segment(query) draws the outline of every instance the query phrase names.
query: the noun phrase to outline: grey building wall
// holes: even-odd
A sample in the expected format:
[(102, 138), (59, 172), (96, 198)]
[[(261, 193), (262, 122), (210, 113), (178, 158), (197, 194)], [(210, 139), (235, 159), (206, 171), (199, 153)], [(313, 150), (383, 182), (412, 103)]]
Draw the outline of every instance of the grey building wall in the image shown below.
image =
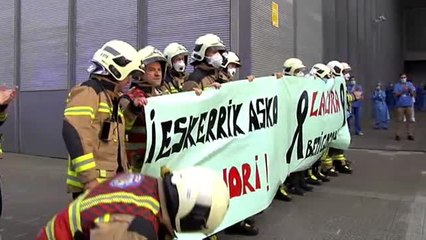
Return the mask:
[(76, 71), (76, 82), (78, 83), (87, 80), (88, 76), (87, 69), (90, 64), (91, 59), (96, 50), (100, 48), (106, 42), (113, 39), (117, 39), (125, 41), (136, 47), (138, 30), (137, 25), (137, 19), (138, 7), (137, 0), (116, 0), (112, 1), (108, 1), (108, 4), (101, 4), (97, 1), (76, 1)]
[[(8, 87), (15, 85), (15, 66), (14, 62), (15, 60), (14, 56), (15, 40), (14, 28), (15, 16), (14, 0), (4, 0), (0, 2), (0, 37), (1, 41), (0, 48), (0, 69), (0, 84), (4, 84)], [(18, 124), (16, 124), (17, 105), (16, 101), (8, 107), (8, 120), (1, 128), (6, 140), (4, 144), (5, 149), (9, 149), (13, 151), (18, 151), (17, 130)]]
[(322, 62), (323, 58), (323, 29), (322, 6), (322, 1), (298, 0), (293, 2), (296, 10), (295, 19), (296, 19), (295, 24), (296, 35), (295, 40), (296, 51), (295, 56), (303, 60), (304, 63), (309, 70), (316, 63)]
[[(230, 0), (197, 0), (193, 1), (179, 0), (171, 1), (167, 3), (167, 7), (165, 7), (164, 2), (160, 1), (151, 0), (147, 2), (147, 32), (141, 34), (146, 35), (147, 43), (156, 47), (162, 51), (170, 43), (177, 42), (183, 45), (190, 51), (193, 49), (196, 38), (207, 33), (212, 33), (218, 35), (229, 49), (230, 47)], [(176, 9), (183, 9), (186, 14), (182, 14), (182, 11), (176, 11)], [(201, 10), (203, 14), (197, 14)]]
[(426, 60), (426, 5), (425, 8), (407, 9), (404, 12), (404, 48), (404, 56), (406, 61), (415, 61)]
[(273, 1), (279, 4), (279, 27), (277, 28), (272, 25), (271, 14), (272, 16), (272, 0), (258, 0), (256, 1), (251, 1), (251, 34), (250, 38), (251, 42), (251, 72), (256, 76), (263, 76), (271, 74), (278, 71), (282, 71), (282, 65), (284, 60), (295, 55), (294, 38), (295, 31), (294, 30), (294, 0), (279, 0)]
[[(352, 66), (354, 74), (359, 82), (363, 85), (366, 95), (364, 113), (365, 117), (364, 120), (369, 120), (371, 111), (371, 102), (369, 97), (377, 82), (382, 82), (397, 81), (399, 73), (403, 70), (402, 51), (402, 19), (401, 2), (397, 0), (323, 0), (324, 48), (324, 61), (327, 62), (334, 59), (342, 61), (346, 61)], [(378, 16), (385, 16), (385, 21), (380, 20)]]

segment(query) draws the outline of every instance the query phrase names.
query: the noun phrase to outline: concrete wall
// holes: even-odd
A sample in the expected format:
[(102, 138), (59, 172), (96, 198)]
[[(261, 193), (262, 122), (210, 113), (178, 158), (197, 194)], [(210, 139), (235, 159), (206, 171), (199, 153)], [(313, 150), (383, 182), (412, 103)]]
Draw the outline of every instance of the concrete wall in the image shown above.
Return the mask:
[[(400, 1), (396, 0), (323, 0), (324, 48), (324, 61), (327, 62), (333, 59), (349, 62), (353, 69), (353, 74), (363, 86), (367, 97), (369, 97), (377, 82), (382, 82), (397, 81), (399, 73), (403, 70), (402, 45), (402, 11)], [(365, 102), (364, 114), (366, 118), (370, 117), (371, 107), (371, 101), (367, 98)], [(380, 20), (379, 16), (384, 16), (387, 20)]]

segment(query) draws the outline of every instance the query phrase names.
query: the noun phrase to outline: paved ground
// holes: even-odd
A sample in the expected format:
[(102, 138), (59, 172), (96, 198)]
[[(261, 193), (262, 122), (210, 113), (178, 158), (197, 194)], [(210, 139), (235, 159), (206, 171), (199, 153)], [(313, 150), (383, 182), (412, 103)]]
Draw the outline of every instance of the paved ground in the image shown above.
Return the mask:
[[(262, 239), (293, 240), (306, 239), (331, 240), (335, 239), (350, 240), (426, 240), (426, 115), (418, 116), (418, 129), (415, 142), (404, 141), (397, 143), (393, 140), (393, 132), (366, 130), (366, 136), (354, 137), (354, 149), (347, 153), (352, 160), (356, 171), (350, 176), (341, 176), (307, 194), (303, 197), (294, 197), (294, 201), (289, 203), (274, 201), (272, 205), (255, 219), (261, 231), (258, 237), (249, 237), (220, 235), (220, 239)], [(55, 212), (63, 207), (70, 199), (64, 192), (65, 160), (45, 158), (15, 154), (7, 154), (0, 164), (0, 174), (3, 178), (5, 203), (3, 217), (0, 221), (0, 233), (3, 239), (33, 239), (39, 229)]]

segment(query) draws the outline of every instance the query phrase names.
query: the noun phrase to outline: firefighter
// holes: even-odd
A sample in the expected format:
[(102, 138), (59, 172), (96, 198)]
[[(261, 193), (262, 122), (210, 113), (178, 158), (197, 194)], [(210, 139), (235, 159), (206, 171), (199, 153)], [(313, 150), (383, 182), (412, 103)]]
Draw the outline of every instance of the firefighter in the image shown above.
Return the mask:
[[(237, 69), (241, 67), (241, 63), (238, 55), (233, 52), (230, 51), (222, 53), (223, 58), (223, 62), (221, 68), (219, 72), (219, 78), (217, 82), (224, 84), (235, 80), (235, 76)], [(243, 235), (252, 236), (258, 235), (259, 229), (254, 226), (255, 222), (253, 218), (248, 218), (229, 227), (225, 229), (225, 234), (239, 234)], [(250, 83), (254, 80), (254, 76), (250, 75), (247, 78)]]
[[(298, 172), (294, 172), (289, 175), (284, 184), (280, 186), (277, 197), (284, 200), (288, 197), (283, 194), (283, 190), (287, 190), (284, 188), (287, 187), (290, 193), (302, 196), (304, 195), (305, 191), (312, 191), (314, 187), (308, 186), (305, 177), (307, 171), (300, 171)], [(284, 76), (294, 76), (301, 77), (305, 76), (304, 71), (306, 67), (300, 59), (296, 58), (288, 58), (283, 64), (283, 70)], [(315, 179), (315, 184), (319, 183), (319, 179)], [(316, 177), (312, 175), (312, 178)], [(307, 177), (311, 178), (311, 176)]]
[(223, 59), (222, 53), (226, 50), (225, 46), (222, 41), (217, 35), (211, 34), (207, 34), (198, 38), (195, 42), (195, 46), (193, 51), (191, 55), (192, 63), (190, 64), (194, 66), (194, 71), (189, 75), (187, 80), (183, 83), (183, 91), (194, 91), (198, 94), (207, 89), (213, 87), (219, 90), (221, 84), (217, 82), (219, 78), (219, 71), (222, 65)]
[(113, 177), (118, 173), (126, 173), (128, 169), (124, 143), (125, 137), (124, 121), (122, 112), (118, 102), (119, 96), (129, 84), (131, 77), (142, 73), (143, 71), (140, 67), (140, 63), (137, 59), (137, 50), (127, 43), (119, 40), (113, 40), (106, 43), (94, 54), (91, 65), (88, 70), (90, 74), (88, 80), (73, 88), (68, 96), (64, 117), (62, 134), (69, 156), (67, 178), (67, 190), (72, 193), (74, 199), (86, 190), (92, 189), (101, 182)]
[(36, 240), (121, 240), (171, 239), (175, 236), (174, 232), (183, 233), (199, 232), (209, 235), (219, 226), (224, 218), (229, 206), (229, 191), (221, 176), (209, 169), (200, 167), (192, 167), (171, 172), (165, 172), (160, 179), (136, 173), (121, 174), (96, 186), (73, 201), (67, 208), (55, 215), (39, 233)]
[[(241, 63), (238, 55), (235, 53), (231, 51), (227, 51), (222, 54), (223, 58), (223, 63), (219, 72), (219, 77), (217, 81), (221, 84), (223, 84), (235, 80), (235, 76), (237, 72), (237, 69), (241, 67)], [(246, 77), (249, 82), (253, 81), (255, 77), (252, 75), (250, 75)]]
[[(322, 173), (328, 176), (338, 176), (337, 172), (345, 174), (351, 174), (352, 170), (347, 162), (347, 160), (344, 154), (344, 150), (340, 149), (333, 148), (329, 148), (327, 156), (323, 158), (322, 165)], [(326, 65), (331, 69), (332, 77), (344, 77), (344, 70), (347, 71), (342, 63), (338, 61), (334, 60), (335, 61), (331, 61)], [(347, 108), (350, 109), (349, 104), (361, 98), (363, 93), (356, 91), (353, 93), (347, 93)]]
[[(331, 73), (331, 69), (324, 64), (320, 63), (316, 63), (312, 68), (309, 74), (310, 75), (315, 79), (319, 79), (327, 83), (329, 79), (331, 79), (332, 75)], [(326, 157), (328, 153), (328, 150), (326, 150), (321, 157), (321, 158), (316, 161), (308, 171), (310, 175), (313, 175), (318, 179), (323, 182), (329, 182), (330, 180), (327, 176), (321, 173), (320, 168), (322, 159)]]
[(146, 125), (144, 111), (144, 107), (147, 103), (146, 98), (167, 94), (170, 94), (166, 89), (162, 88), (163, 84), (163, 80), (166, 72), (167, 60), (159, 50), (152, 46), (147, 46), (138, 52), (139, 59), (144, 67), (144, 72), (139, 78), (132, 81), (130, 91), (120, 99), (120, 104), (123, 108), (124, 116), (126, 120), (126, 135), (127, 139), (126, 144), (126, 152), (132, 172), (141, 172), (142, 165), (145, 157), (146, 148), (145, 147), (147, 139), (146, 134)]
[(171, 43), (164, 49), (163, 54), (167, 60), (168, 66), (164, 81), (163, 87), (168, 91), (173, 94), (173, 93), (182, 92), (182, 86), (185, 80), (187, 79), (188, 75), (185, 70), (188, 63), (189, 52), (183, 45), (176, 43)]

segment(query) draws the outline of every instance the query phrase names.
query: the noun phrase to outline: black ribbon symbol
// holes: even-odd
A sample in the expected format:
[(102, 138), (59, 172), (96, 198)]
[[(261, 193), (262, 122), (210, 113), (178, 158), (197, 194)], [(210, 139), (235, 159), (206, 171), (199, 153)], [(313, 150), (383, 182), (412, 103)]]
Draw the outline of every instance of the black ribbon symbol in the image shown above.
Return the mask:
[(307, 91), (304, 91), (301, 96), (298, 103), (297, 110), (297, 123), (298, 125), (295, 131), (292, 141), (291, 145), (286, 154), (286, 160), (287, 164), (291, 164), (290, 163), (293, 150), (297, 138), (297, 158), (299, 159), (303, 158), (303, 125), (306, 119), (308, 111), (308, 95)]

